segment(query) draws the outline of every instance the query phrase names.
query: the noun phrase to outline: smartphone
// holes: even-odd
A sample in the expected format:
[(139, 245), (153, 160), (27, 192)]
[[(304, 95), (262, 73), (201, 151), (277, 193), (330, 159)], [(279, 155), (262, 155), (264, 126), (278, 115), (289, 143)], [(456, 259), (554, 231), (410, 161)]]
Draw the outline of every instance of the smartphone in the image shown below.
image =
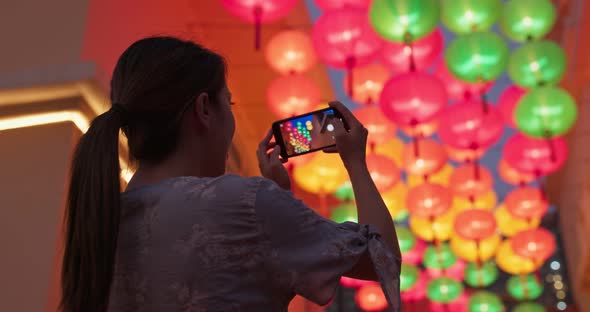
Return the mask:
[[(274, 136), (277, 144), (281, 150), (281, 158), (285, 160), (289, 158), (321, 150), (330, 147), (335, 146), (335, 127), (334, 122), (336, 121), (344, 123), (343, 119), (339, 112), (331, 108), (324, 109), (285, 119), (274, 122), (272, 126)], [(347, 129), (348, 127), (344, 124)]]

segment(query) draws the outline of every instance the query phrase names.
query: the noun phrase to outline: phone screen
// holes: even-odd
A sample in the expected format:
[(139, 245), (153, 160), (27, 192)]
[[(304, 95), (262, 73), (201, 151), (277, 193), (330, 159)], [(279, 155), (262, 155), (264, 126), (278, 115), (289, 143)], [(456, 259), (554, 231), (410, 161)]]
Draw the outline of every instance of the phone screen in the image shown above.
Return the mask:
[(327, 147), (334, 146), (335, 144), (334, 130), (335, 130), (334, 122), (339, 119), (332, 108), (328, 108), (303, 115), (276, 122), (273, 126), (274, 133), (278, 144), (280, 145), (283, 157), (291, 157), (304, 154), (315, 151), (321, 150)]

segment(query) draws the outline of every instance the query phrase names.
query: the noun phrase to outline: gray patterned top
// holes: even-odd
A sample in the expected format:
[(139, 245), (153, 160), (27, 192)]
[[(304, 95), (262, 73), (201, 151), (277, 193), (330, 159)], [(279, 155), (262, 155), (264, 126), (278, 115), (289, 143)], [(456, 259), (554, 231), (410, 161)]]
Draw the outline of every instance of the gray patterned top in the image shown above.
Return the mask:
[(400, 311), (399, 278), (401, 260), (394, 257), (371, 226), (364, 226), (354, 223), (337, 224), (320, 216), (273, 182), (263, 178), (245, 178), (233, 175), (227, 175), (216, 178), (181, 177), (122, 193), (122, 211), (115, 270), (109, 305), (109, 312), (147, 311), (172, 311), (191, 312), (214, 311), (286, 311), (290, 301), (296, 293), (323, 306), (330, 301), (341, 276), (352, 268), (360, 257), (368, 252), (393, 311)]

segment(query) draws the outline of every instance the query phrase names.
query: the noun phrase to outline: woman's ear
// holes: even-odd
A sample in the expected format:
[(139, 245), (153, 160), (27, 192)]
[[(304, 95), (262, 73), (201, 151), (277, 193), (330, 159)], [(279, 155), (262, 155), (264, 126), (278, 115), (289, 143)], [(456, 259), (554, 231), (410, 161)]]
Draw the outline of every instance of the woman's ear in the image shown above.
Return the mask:
[(203, 92), (204, 93), (200, 93), (196, 99), (194, 107), (194, 116), (198, 126), (203, 129), (210, 129), (212, 125), (211, 123), (213, 122), (210, 109), (210, 98), (207, 93)]

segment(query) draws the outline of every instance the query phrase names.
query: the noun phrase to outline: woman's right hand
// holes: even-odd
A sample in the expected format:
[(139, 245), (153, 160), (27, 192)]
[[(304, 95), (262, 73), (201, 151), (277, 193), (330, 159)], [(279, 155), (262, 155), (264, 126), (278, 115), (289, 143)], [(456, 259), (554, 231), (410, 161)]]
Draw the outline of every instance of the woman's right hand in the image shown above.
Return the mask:
[(366, 150), (368, 131), (346, 106), (337, 101), (329, 102), (329, 106), (333, 109), (339, 112), (350, 130), (346, 130), (342, 122), (336, 122), (334, 126), (335, 128), (335, 134), (336, 148), (329, 148), (324, 150), (324, 152), (331, 153), (338, 152), (344, 164), (348, 171), (359, 166), (362, 167), (366, 166)]

